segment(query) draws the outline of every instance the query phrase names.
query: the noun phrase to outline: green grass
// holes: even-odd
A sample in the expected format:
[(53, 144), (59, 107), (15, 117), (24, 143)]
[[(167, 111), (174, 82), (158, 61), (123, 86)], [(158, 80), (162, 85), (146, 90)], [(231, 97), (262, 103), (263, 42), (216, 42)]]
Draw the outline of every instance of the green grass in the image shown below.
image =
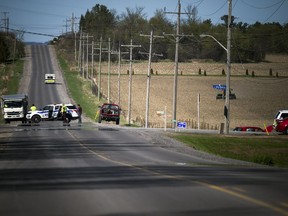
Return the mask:
[(16, 64), (8, 64), (1, 66), (0, 71), (0, 92), (2, 92), (2, 94), (16, 94), (18, 90), (20, 81), (23, 71), (23, 67), (24, 63), (23, 60), (18, 60), (14, 63)]
[(94, 120), (97, 109), (98, 111), (98, 106), (102, 104), (103, 102), (102, 100), (98, 101), (98, 98), (94, 95), (92, 93), (91, 86), (91, 82), (88, 80), (82, 78), (77, 71), (72, 71), (70, 70), (66, 61), (61, 55), (58, 55), (58, 58), (60, 66), (64, 74), (70, 96), (72, 97), (76, 104), (80, 104), (86, 116)]
[[(24, 60), (18, 60), (13, 64), (9, 64), (1, 65), (0, 68), (0, 91), (1, 95), (10, 94), (16, 94), (18, 91), (20, 80), (23, 73)], [(3, 117), (4, 116), (0, 115), (0, 123), (4, 123)]]
[(180, 133), (178, 134), (173, 134), (173, 137), (182, 142), (195, 149), (224, 157), (236, 159), (251, 162), (257, 163), (265, 165), (288, 168), (288, 136), (273, 136), (269, 137), (265, 136), (261, 137), (257, 136), (258, 137), (244, 136), (239, 137), (234, 136), (212, 135), (188, 134), (184, 134)]

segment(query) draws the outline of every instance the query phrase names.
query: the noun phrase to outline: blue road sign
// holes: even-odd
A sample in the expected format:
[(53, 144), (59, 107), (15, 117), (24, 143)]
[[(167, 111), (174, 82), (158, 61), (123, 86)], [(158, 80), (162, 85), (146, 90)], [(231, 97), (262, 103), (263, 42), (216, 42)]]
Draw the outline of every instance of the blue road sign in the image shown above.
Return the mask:
[(212, 88), (219, 90), (225, 90), (226, 89), (226, 85), (217, 84), (212, 86), (214, 87)]
[(180, 128), (184, 128), (184, 130), (187, 126), (186, 122), (177, 122), (177, 127)]

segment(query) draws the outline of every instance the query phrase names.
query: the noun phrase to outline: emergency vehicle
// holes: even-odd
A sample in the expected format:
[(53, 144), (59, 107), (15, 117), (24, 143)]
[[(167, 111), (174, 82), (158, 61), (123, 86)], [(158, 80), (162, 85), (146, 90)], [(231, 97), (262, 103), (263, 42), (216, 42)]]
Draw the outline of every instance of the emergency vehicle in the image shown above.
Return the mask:
[(45, 74), (45, 84), (55, 84), (56, 82), (56, 78), (55, 74)]
[(25, 94), (16, 94), (12, 95), (5, 95), (1, 96), (1, 105), (3, 117), (5, 121), (5, 123), (10, 123), (10, 121), (22, 121), (23, 123), (27, 120), (25, 120), (25, 115), (27, 114), (28, 100), (28, 96)]
[[(62, 110), (62, 104), (49, 104), (45, 106), (40, 110), (33, 111), (29, 111), (26, 116), (27, 121), (34, 123), (39, 123), (40, 121), (47, 120), (63, 120), (62, 117), (61, 108)], [(78, 119), (79, 116), (78, 115), (76, 106), (72, 104), (65, 104), (66, 108), (67, 106), (67, 111), (66, 116), (69, 122), (72, 120)]]

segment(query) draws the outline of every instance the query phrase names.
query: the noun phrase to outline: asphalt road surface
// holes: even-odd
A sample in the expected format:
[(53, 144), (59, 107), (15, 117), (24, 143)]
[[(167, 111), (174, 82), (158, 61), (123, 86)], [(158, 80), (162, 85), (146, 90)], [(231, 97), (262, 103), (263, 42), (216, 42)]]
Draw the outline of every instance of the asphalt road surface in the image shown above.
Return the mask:
[[(85, 122), (80, 126), (76, 122), (72, 122), (70, 126), (63, 126), (61, 122), (49, 121), (34, 125), (11, 124), (0, 127), (0, 215), (26, 215), (30, 216), (53, 215), (65, 215), (69, 216), (88, 215), (122, 216), (137, 215), (251, 215), (288, 215), (288, 174), (287, 169), (282, 169), (253, 166), (233, 165), (213, 159), (199, 157), (192, 154), (186, 154), (173, 151), (168, 146), (155, 141), (148, 135), (154, 131), (126, 128), (109, 124), (100, 124)], [(44, 81), (38, 81), (36, 77), (34, 82), (32, 78), (30, 86), (37, 86), (39, 94), (32, 94), (33, 102), (44, 105), (51, 102), (56, 98), (53, 86), (49, 86), (52, 95), (46, 91)], [(33, 73), (42, 73), (50, 67), (47, 58), (43, 57), (42, 51), (37, 53), (39, 62), (32, 65)], [(44, 54), (47, 47), (43, 45)]]

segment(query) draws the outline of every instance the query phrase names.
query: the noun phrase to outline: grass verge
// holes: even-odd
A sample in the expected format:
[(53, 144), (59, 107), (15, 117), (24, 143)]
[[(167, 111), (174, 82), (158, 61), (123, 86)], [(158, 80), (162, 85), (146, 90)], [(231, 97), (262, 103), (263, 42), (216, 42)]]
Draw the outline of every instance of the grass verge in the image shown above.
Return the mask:
[(279, 136), (264, 137), (240, 136), (242, 137), (217, 135), (186, 134), (178, 133), (180, 134), (173, 134), (173, 138), (178, 140), (195, 149), (224, 157), (266, 165), (284, 168), (288, 168), (288, 137), (279, 135)]
[(58, 60), (61, 68), (64, 73), (65, 79), (70, 96), (72, 97), (76, 104), (80, 104), (82, 107), (83, 111), (87, 117), (91, 119), (95, 119), (96, 111), (98, 110), (98, 106), (104, 102), (102, 101), (99, 102), (95, 95), (92, 93), (91, 86), (91, 82), (88, 80), (82, 78), (77, 71), (71, 71), (65, 59), (62, 55), (58, 55)]
[[(6, 64), (0, 65), (0, 95), (11, 94), (16, 94), (18, 90), (21, 77), (23, 73), (24, 61), (25, 60), (16, 60), (14, 64)], [(0, 122), (3, 123), (4, 123), (3, 116), (1, 113), (0, 118)]]

